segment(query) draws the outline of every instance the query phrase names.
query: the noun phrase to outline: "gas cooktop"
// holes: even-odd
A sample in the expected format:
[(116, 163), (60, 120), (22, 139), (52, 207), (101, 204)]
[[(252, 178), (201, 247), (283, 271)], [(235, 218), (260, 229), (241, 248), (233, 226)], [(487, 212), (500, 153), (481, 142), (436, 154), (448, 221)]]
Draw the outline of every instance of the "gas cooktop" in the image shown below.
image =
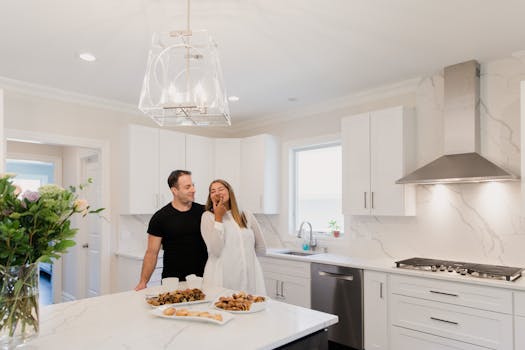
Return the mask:
[(450, 273), (457, 273), (463, 275), (469, 275), (475, 277), (513, 281), (520, 277), (523, 269), (515, 267), (495, 265), (470, 263), (466, 262), (451, 261), (434, 259), (420, 258), (417, 257), (399, 261), (396, 261), (396, 267), (400, 268), (430, 271), (435, 272), (446, 271)]

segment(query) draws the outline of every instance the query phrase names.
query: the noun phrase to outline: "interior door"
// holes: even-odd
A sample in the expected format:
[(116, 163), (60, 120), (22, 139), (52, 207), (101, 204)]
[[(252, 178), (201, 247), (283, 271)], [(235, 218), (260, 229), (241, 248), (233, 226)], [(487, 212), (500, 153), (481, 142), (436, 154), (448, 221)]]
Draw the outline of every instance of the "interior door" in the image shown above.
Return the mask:
[[(97, 215), (89, 215), (84, 218), (84, 225), (82, 225), (84, 231), (82, 247), (85, 255), (86, 264), (85, 265), (85, 288), (84, 295), (87, 297), (97, 296), (101, 294), (100, 278), (101, 260), (101, 245), (102, 219)], [(99, 158), (99, 154), (94, 154), (81, 159), (82, 169), (82, 178), (86, 179), (90, 178), (94, 181), (81, 192), (90, 205), (93, 210), (100, 207), (101, 190), (100, 181), (101, 175)]]

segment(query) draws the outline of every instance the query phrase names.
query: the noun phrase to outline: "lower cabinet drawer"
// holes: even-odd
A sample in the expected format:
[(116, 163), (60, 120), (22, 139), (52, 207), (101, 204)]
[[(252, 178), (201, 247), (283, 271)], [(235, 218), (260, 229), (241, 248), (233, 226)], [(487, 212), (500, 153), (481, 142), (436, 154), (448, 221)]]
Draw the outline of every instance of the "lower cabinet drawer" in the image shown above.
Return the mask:
[(513, 308), (512, 291), (504, 289), (447, 281), (409, 276), (396, 275), (392, 275), (391, 280), (391, 293), (452, 304), (485, 310), (511, 314), (513, 313)]
[(428, 334), (399, 327), (393, 326), (391, 328), (391, 337), (390, 350), (487, 350), (487, 348), (454, 340)]
[(513, 324), (512, 315), (505, 314), (426, 300), (399, 295), (391, 294), (391, 321), (392, 325), (423, 332), (438, 336), (447, 338), (492, 349), (505, 350), (511, 350), (513, 346)]

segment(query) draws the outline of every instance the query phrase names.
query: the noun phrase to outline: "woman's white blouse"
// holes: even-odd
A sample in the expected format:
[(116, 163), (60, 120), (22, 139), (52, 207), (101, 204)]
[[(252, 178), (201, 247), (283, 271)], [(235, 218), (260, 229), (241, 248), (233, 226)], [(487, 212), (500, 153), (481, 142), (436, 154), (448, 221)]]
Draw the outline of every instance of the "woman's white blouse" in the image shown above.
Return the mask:
[(231, 289), (261, 295), (266, 295), (263, 273), (256, 254), (264, 255), (266, 251), (264, 239), (260, 228), (253, 214), (245, 212), (247, 220), (247, 228), (240, 228), (231, 215), (231, 211), (227, 211), (223, 218), (223, 223), (216, 222), (213, 213), (207, 211), (202, 215), (201, 232), (208, 249), (208, 260), (205, 267), (203, 279), (204, 287), (211, 286), (220, 286)]

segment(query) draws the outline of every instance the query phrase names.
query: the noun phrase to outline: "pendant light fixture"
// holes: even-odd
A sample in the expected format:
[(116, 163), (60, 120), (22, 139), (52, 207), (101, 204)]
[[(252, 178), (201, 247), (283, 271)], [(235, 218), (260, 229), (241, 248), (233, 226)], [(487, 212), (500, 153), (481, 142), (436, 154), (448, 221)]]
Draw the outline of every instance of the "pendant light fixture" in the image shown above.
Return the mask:
[(139, 109), (161, 126), (230, 126), (231, 122), (227, 96), (223, 82), (221, 68), (218, 55), (217, 46), (206, 30), (190, 31), (190, 0), (187, 0), (187, 29), (164, 33), (154, 33), (139, 103)]

